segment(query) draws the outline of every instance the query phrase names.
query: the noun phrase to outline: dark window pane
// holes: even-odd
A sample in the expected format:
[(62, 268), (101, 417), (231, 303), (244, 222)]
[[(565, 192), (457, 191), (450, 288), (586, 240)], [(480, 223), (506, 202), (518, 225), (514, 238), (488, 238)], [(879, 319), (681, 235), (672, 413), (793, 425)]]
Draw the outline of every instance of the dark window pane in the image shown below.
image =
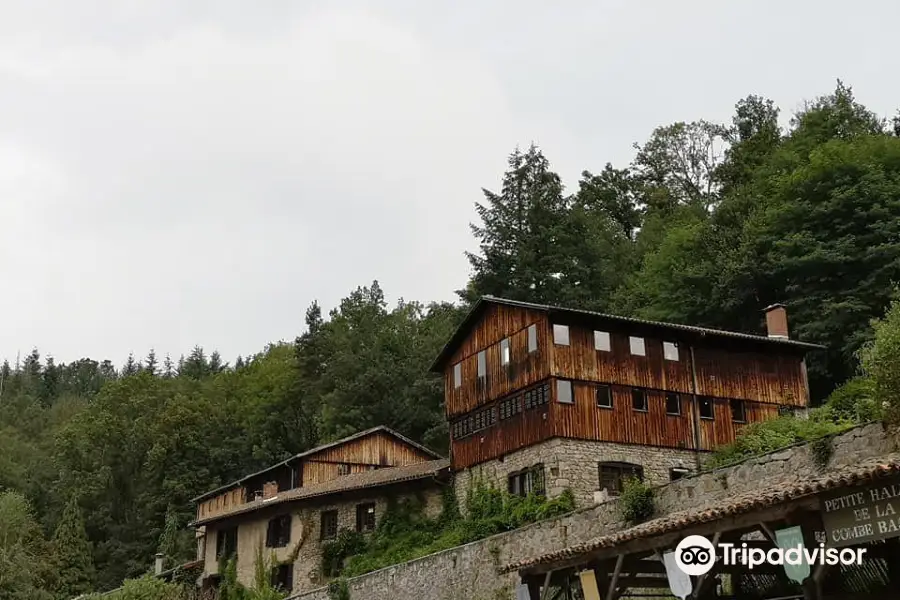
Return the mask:
[(597, 387), (596, 394), (597, 407), (609, 408), (613, 407), (611, 387), (603, 384)]
[(644, 412), (648, 410), (646, 393), (644, 390), (634, 389), (632, 391), (633, 410)]
[(670, 415), (680, 415), (681, 413), (680, 396), (675, 393), (666, 393), (666, 413)]
[(712, 399), (708, 397), (699, 397), (699, 409), (700, 417), (706, 419), (714, 419), (714, 404)]

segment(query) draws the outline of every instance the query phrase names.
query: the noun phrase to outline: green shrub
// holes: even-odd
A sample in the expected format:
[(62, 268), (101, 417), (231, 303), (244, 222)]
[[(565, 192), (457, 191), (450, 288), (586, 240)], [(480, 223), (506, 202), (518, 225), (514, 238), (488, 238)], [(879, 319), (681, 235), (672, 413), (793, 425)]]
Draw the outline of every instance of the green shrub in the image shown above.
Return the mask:
[(342, 529), (338, 534), (335, 540), (324, 544), (322, 550), (322, 572), (327, 577), (335, 577), (342, 571), (345, 562), (348, 557), (363, 552), (367, 545), (366, 540), (362, 534), (358, 532), (346, 529)]
[(455, 547), (542, 520), (571, 512), (575, 507), (574, 495), (568, 489), (552, 501), (536, 495), (521, 497), (476, 483), (469, 491), (466, 499), (467, 517), (461, 517), (452, 489), (445, 495), (442, 514), (437, 518), (431, 520), (424, 515), (423, 504), (419, 501), (392, 502), (373, 533), (357, 548), (358, 552), (344, 553), (343, 568), (330, 573), (351, 577)]
[(786, 416), (751, 424), (744, 428), (733, 443), (718, 448), (706, 462), (705, 467), (711, 469), (735, 463), (748, 458), (777, 450), (796, 443), (810, 441), (841, 432), (855, 425), (856, 423), (839, 418), (828, 405), (810, 410), (808, 418)]
[(653, 488), (648, 484), (637, 478), (632, 477), (625, 480), (624, 484), (624, 488), (619, 500), (620, 505), (623, 517), (628, 523), (639, 523), (652, 517), (655, 511), (655, 501)]
[(893, 299), (883, 319), (873, 320), (874, 338), (862, 348), (859, 354), (863, 371), (870, 378), (873, 398), (879, 410), (884, 410), (884, 419), (896, 425), (900, 420), (900, 302)]
[(869, 377), (859, 376), (848, 381), (833, 391), (824, 404), (830, 408), (833, 418), (839, 421), (862, 423), (870, 422), (882, 418), (881, 404), (876, 401), (874, 383)]

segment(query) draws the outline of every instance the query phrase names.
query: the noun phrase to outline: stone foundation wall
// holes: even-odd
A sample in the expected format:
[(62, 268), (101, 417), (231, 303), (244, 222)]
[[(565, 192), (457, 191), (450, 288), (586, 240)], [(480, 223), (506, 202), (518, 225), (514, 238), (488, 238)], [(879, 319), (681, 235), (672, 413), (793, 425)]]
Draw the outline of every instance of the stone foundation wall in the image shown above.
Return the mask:
[(594, 495), (599, 489), (599, 462), (625, 462), (640, 465), (644, 468), (645, 480), (652, 485), (661, 485), (670, 482), (670, 470), (679, 467), (695, 472), (697, 468), (697, 452), (687, 450), (560, 438), (556, 438), (514, 452), (499, 459), (490, 461), (456, 473), (454, 477), (455, 490), (460, 507), (464, 511), (467, 492), (476, 482), (501, 489), (507, 489), (509, 474), (543, 463), (546, 489), (548, 497), (556, 497), (567, 487), (574, 492), (577, 507), (586, 507), (594, 504)]
[[(497, 576), (496, 567), (518, 560), (558, 550), (626, 527), (615, 500), (553, 519), (357, 577), (348, 581), (351, 598), (355, 600), (440, 600), (497, 600), (514, 597), (515, 573)], [(710, 506), (732, 495), (768, 485), (791, 482), (820, 473), (808, 446), (800, 445), (751, 459), (733, 466), (699, 474), (664, 485), (657, 490), (658, 514), (689, 508)], [(857, 464), (864, 459), (884, 455), (897, 450), (897, 439), (886, 434), (880, 423), (857, 428), (834, 438), (832, 456), (826, 470)], [(326, 587), (290, 597), (306, 600), (330, 600)]]

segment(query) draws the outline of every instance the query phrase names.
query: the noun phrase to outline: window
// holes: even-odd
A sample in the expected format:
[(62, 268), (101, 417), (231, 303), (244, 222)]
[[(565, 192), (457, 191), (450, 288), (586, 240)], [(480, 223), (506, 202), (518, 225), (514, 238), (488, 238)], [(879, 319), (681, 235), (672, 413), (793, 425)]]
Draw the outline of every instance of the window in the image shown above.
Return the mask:
[(569, 327), (566, 325), (553, 324), (553, 335), (554, 343), (558, 345), (568, 346), (570, 344), (569, 337)]
[(572, 386), (572, 382), (568, 380), (557, 380), (557, 399), (558, 403), (573, 404), (574, 402)]
[(594, 331), (594, 344), (595, 350), (608, 352), (611, 351), (611, 341), (609, 332), (599, 331)]
[(608, 463), (599, 463), (599, 481), (601, 490), (605, 489), (612, 496), (619, 496), (624, 490), (624, 484), (626, 480), (633, 478), (643, 480), (643, 468), (639, 465), (624, 463), (606, 462)]
[(321, 522), (320, 539), (325, 540), (333, 539), (337, 536), (338, 526), (338, 514), (337, 510), (329, 510), (321, 512)]
[(739, 400), (732, 399), (730, 402), (731, 413), (733, 422), (742, 423), (746, 422), (745, 405), (743, 401)]
[(273, 548), (279, 548), (287, 546), (290, 542), (291, 536), (291, 515), (284, 515), (271, 519), (268, 523), (266, 542), (266, 547)]
[(675, 467), (670, 470), (670, 481), (676, 481), (690, 474), (690, 470), (682, 467)]
[(480, 379), (486, 376), (486, 351), (482, 349), (477, 355), (477, 374)]
[(665, 360), (674, 361), (679, 361), (679, 352), (677, 344), (673, 342), (663, 342), (664, 356)]
[(527, 334), (527, 347), (529, 353), (537, 351), (538, 346), (537, 343), (537, 328), (536, 324), (533, 324), (528, 327)]
[(470, 428), (471, 432), (476, 432), (494, 425), (496, 421), (496, 413), (493, 406), (476, 412), (470, 417), (472, 420), (472, 424)]
[(373, 532), (376, 526), (375, 505), (374, 503), (358, 504), (356, 510), (356, 528), (357, 532)]
[(341, 476), (349, 475), (351, 472), (351, 468), (349, 464), (345, 463), (339, 463), (338, 466), (338, 475)]
[(524, 392), (524, 405), (526, 410), (534, 408), (548, 403), (550, 394), (549, 384), (545, 384), (543, 385)]
[(704, 419), (714, 419), (714, 404), (712, 399), (707, 397), (699, 397), (699, 409), (700, 417)]
[(510, 342), (509, 338), (506, 338), (501, 341), (500, 346), (501, 361), (501, 365), (505, 366), (510, 364), (511, 360)]
[(453, 376), (454, 388), (460, 388), (462, 383), (461, 370), (461, 363), (458, 363), (453, 366)]
[(522, 395), (518, 395), (502, 400), (499, 404), (498, 411), (500, 420), (508, 419), (522, 412)]
[(681, 414), (681, 409), (680, 396), (676, 393), (668, 392), (670, 393), (666, 393), (666, 415), (674, 415), (676, 416)]
[(633, 408), (635, 411), (648, 412), (648, 404), (646, 392), (644, 390), (636, 389), (632, 389), (632, 400)]
[(293, 571), (291, 562), (286, 564), (281, 564), (274, 567), (271, 572), (270, 581), (272, 587), (283, 592), (288, 592), (292, 591), (293, 585)]
[(228, 559), (236, 557), (237, 553), (237, 526), (217, 531), (217, 538), (216, 559)]
[(531, 493), (542, 497), (545, 493), (544, 482), (544, 468), (542, 464), (538, 464), (528, 469), (511, 474), (508, 478), (508, 490), (510, 494), (521, 496), (526, 496)]
[(606, 385), (599, 385), (596, 389), (596, 402), (598, 407), (605, 408), (613, 408), (612, 393), (610, 386)]
[(630, 351), (632, 355), (642, 356), (646, 356), (645, 347), (645, 343), (643, 338), (630, 336), (632, 337), (629, 337)]

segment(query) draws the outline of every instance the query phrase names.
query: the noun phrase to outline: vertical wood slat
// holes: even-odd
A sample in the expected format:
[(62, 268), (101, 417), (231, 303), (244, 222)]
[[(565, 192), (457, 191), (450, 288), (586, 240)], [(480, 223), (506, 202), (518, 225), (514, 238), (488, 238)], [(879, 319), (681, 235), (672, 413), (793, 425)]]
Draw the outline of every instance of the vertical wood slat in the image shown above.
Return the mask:
[[(549, 333), (546, 314), (540, 312), (503, 306), (492, 306), (486, 310), (485, 315), (449, 361), (444, 373), (445, 406), (447, 418), (463, 414), (519, 389), (545, 379), (549, 373)], [(505, 367), (501, 364), (500, 342), (505, 339), (510, 339), (511, 368)], [(527, 352), (528, 328), (531, 324), (537, 327), (537, 352)], [(477, 370), (477, 354), (483, 350), (486, 354), (486, 376), (479, 382)], [(461, 364), (462, 386), (455, 388), (453, 370), (456, 363)]]

